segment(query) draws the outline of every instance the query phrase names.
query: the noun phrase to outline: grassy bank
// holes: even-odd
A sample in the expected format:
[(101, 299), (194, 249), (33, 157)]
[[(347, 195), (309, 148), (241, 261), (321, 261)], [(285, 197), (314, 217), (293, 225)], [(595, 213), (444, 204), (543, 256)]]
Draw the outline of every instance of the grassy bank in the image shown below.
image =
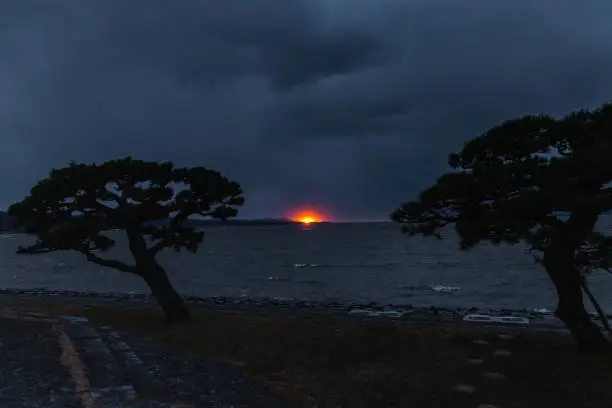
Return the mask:
[[(0, 300), (0, 305), (6, 310), (14, 310), (83, 315), (95, 321), (112, 324), (121, 329), (139, 332), (174, 346), (210, 356), (233, 364), (269, 385), (273, 392), (281, 395), (297, 407), (365, 407), (369, 408), (398, 407), (476, 407), (480, 404), (491, 404), (501, 407), (608, 407), (612, 398), (612, 391), (610, 387), (612, 359), (608, 357), (577, 355), (569, 338), (557, 334), (521, 333), (510, 339), (503, 339), (490, 330), (468, 328), (460, 325), (419, 327), (398, 324), (388, 320), (369, 322), (333, 319), (323, 316), (313, 317), (284, 315), (264, 316), (247, 313), (212, 311), (201, 308), (194, 308), (195, 321), (187, 325), (169, 328), (160, 325), (163, 316), (154, 308), (134, 308), (122, 303), (110, 304), (88, 300), (9, 296)], [(476, 391), (466, 394), (452, 389), (457, 385), (472, 385)], [(469, 363), (468, 359), (483, 359), (481, 364)], [(500, 350), (509, 351), (510, 355), (495, 352)], [(490, 343), (477, 344), (475, 340)]]

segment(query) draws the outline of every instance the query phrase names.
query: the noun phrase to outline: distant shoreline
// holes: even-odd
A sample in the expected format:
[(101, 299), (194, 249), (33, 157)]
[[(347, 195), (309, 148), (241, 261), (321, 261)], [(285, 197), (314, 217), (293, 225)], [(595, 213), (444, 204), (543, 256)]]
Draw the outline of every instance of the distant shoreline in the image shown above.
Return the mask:
[[(246, 227), (253, 226), (281, 226), (290, 225), (314, 227), (317, 225), (331, 225), (354, 224), (370, 224), (391, 223), (391, 221), (330, 221), (314, 222), (310, 224), (305, 224), (298, 221), (279, 219), (233, 219), (229, 220), (209, 219), (202, 220), (194, 219), (188, 219), (184, 225), (188, 227), (198, 228), (232, 226), (242, 226)], [(26, 232), (22, 229), (14, 229), (2, 227), (0, 225), (0, 234), (21, 233)], [(158, 221), (151, 224), (161, 226), (169, 222), (164, 221)]]
[(266, 226), (289, 225), (311, 226), (337, 224), (360, 224), (383, 223), (391, 223), (391, 221), (325, 221), (315, 222), (308, 224), (304, 224), (303, 222), (285, 219), (232, 219), (228, 220), (210, 219), (205, 219), (201, 220), (195, 219), (188, 219), (184, 225), (197, 227), (220, 226)]

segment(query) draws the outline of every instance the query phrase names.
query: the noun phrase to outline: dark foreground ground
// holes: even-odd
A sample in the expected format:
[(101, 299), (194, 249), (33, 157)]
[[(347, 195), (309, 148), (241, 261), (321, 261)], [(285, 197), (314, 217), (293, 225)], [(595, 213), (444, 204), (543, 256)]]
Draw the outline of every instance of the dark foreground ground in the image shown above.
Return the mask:
[(41, 406), (46, 407), (79, 407), (80, 402), (75, 392), (75, 387), (69, 372), (62, 363), (63, 352), (57, 339), (59, 334), (47, 323), (27, 321), (20, 321), (5, 318), (0, 320), (0, 406), (8, 408), (29, 407)]
[(0, 408), (40, 407), (51, 408), (141, 408), (236, 407), (279, 408), (288, 406), (272, 395), (258, 382), (253, 380), (232, 366), (184, 351), (172, 349), (158, 342), (138, 336), (125, 336), (110, 326), (72, 319), (8, 312), (5, 308), (0, 319), (1, 343)]
[[(128, 376), (123, 382), (133, 384), (139, 397), (129, 404), (181, 402), (192, 407), (232, 406), (237, 407), (395, 407), (477, 407), (486, 403), (500, 408), (509, 407), (609, 407), (612, 400), (612, 357), (577, 354), (570, 338), (560, 334), (506, 329), (500, 336), (500, 330), (449, 322), (408, 324), (387, 319), (350, 319), (336, 314), (235, 310), (193, 306), (195, 322), (177, 327), (165, 327), (160, 312), (146, 303), (125, 301), (110, 303), (91, 299), (32, 296), (1, 296), (0, 305), (5, 313), (22, 314), (28, 311), (87, 316)], [(53, 394), (67, 404), (42, 406), (77, 406), (74, 396), (73, 374), (58, 362), (58, 346), (51, 339), (57, 332), (33, 329), (24, 322), (18, 329), (6, 329), (15, 339), (33, 332), (51, 342), (42, 357), (48, 356), (50, 371), (46, 374), (44, 361), (27, 352), (42, 340), (22, 341), (22, 357), (0, 350), (12, 372), (35, 373), (24, 376), (23, 385), (0, 385), (18, 390), (38, 389), (29, 396), (32, 401)], [(96, 359), (85, 354), (85, 365), (96, 367)], [(38, 382), (31, 378), (46, 378)], [(8, 381), (6, 374), (0, 381)]]

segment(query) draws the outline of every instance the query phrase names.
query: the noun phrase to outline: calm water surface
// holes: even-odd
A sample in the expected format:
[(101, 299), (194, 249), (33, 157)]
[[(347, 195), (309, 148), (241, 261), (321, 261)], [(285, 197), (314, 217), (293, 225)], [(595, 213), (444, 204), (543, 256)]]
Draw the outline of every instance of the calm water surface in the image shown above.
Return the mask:
[[(162, 252), (159, 259), (169, 273), (174, 284), (181, 293), (198, 296), (273, 297), (315, 300), (334, 300), (457, 307), (508, 308), (554, 308), (555, 298), (554, 291), (541, 266), (535, 263), (523, 245), (496, 247), (484, 244), (471, 251), (458, 251), (456, 238), (451, 233), (445, 240), (403, 236), (393, 223), (356, 223), (352, 224), (327, 224), (310, 226), (213, 227), (206, 229), (205, 240), (197, 254)], [(69, 252), (35, 255), (15, 255), (16, 246), (32, 243), (32, 238), (21, 234), (0, 236), (0, 286), (14, 288), (45, 287), (51, 289), (82, 290), (108, 292), (149, 292), (140, 279), (86, 262), (79, 254)], [(612, 276), (601, 272), (591, 279), (592, 288), (606, 310), (612, 313)], [(121, 235), (117, 232), (118, 246), (103, 256), (128, 261), (130, 257)], [(612, 219), (607, 215), (600, 224), (600, 230), (612, 230)]]

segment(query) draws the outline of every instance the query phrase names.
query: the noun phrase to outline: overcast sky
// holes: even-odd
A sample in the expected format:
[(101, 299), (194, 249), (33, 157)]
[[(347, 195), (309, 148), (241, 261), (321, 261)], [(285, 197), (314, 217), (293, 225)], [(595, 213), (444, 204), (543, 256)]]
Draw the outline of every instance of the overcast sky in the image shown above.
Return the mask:
[(230, 1), (150, 0), (0, 0), (0, 139), (2, 143), (0, 208), (20, 199), (52, 167), (63, 166), (70, 161), (99, 162), (128, 155), (147, 160), (171, 160), (180, 165), (202, 165), (216, 169), (243, 184), (247, 200), (242, 216), (281, 216), (298, 206), (315, 205), (338, 219), (384, 219), (401, 202), (412, 198), (446, 169), (446, 155), (502, 120), (528, 113), (561, 114), (581, 107), (595, 107), (612, 98), (612, 1), (527, 0), (234, 0)]

